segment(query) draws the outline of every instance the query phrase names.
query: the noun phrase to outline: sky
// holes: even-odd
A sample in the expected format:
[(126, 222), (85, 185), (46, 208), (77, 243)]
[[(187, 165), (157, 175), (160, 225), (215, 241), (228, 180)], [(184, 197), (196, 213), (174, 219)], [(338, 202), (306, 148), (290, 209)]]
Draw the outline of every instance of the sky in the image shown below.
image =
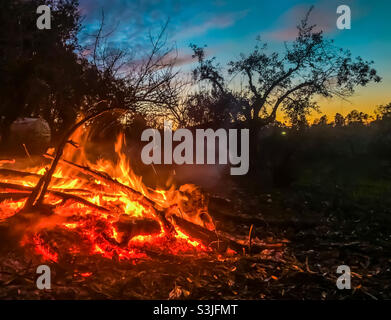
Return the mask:
[[(391, 10), (391, 1), (383, 0), (271, 0), (195, 0), (80, 0), (81, 13), (84, 17), (83, 23), (84, 27), (80, 35), (81, 40), (87, 42), (98, 28), (103, 10), (105, 17), (106, 32), (111, 32), (110, 45), (125, 48), (131, 48), (137, 52), (143, 52), (149, 30), (153, 35), (168, 19), (167, 41), (177, 47), (179, 64), (184, 71), (190, 70), (194, 62), (191, 58), (190, 44), (207, 45), (207, 54), (216, 57), (217, 61), (224, 67), (228, 61), (239, 57), (240, 53), (248, 53), (255, 47), (257, 36), (268, 43), (271, 50), (281, 51), (284, 42), (293, 40), (296, 35), (296, 26), (307, 10), (314, 4), (314, 9), (310, 20), (324, 31), (325, 37), (334, 39), (337, 46), (350, 49), (354, 57), (359, 56), (375, 62), (374, 66), (382, 78), (382, 82), (357, 89), (355, 94), (347, 102), (338, 98), (328, 99), (318, 99), (322, 112), (332, 118), (337, 111), (345, 115), (354, 108), (370, 114), (379, 105), (391, 102), (390, 92), (391, 84), (391, 19), (389, 18)], [(351, 8), (351, 29), (340, 30), (336, 27), (337, 7), (343, 3)], [(315, 113), (312, 118), (321, 116)]]

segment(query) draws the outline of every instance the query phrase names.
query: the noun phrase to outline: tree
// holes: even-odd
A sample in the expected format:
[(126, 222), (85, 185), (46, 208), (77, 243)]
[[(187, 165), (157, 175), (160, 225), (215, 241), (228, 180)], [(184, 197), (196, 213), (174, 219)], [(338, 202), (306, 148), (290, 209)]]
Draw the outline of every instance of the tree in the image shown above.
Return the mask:
[(318, 119), (314, 120), (314, 123), (312, 124), (319, 126), (327, 126), (328, 124), (328, 119), (327, 115), (324, 115), (322, 116)]
[(175, 64), (177, 56), (176, 52), (172, 46), (168, 45), (167, 40), (166, 33), (168, 21), (164, 24), (156, 34), (148, 33), (147, 42), (145, 43), (143, 52), (134, 52), (130, 47), (127, 52), (122, 49), (108, 45), (113, 42), (107, 41), (111, 35), (112, 31), (105, 32), (104, 23), (104, 15), (102, 12), (102, 18), (100, 26), (96, 35), (89, 59), (103, 77), (111, 80), (106, 83), (113, 83), (118, 85), (110, 90), (113, 95), (121, 97), (122, 106), (127, 108), (133, 114), (137, 114), (157, 118), (164, 115), (170, 114), (180, 122), (179, 105), (180, 95), (186, 83), (178, 78), (179, 70), (175, 70)]
[(391, 103), (386, 104), (378, 106), (375, 111), (376, 117), (376, 121), (371, 123), (371, 127), (375, 132), (371, 144), (371, 152), (379, 156), (386, 161), (382, 163), (388, 163), (391, 155)]
[(345, 124), (345, 119), (340, 113), (336, 113), (334, 119), (334, 126), (337, 127), (343, 127)]
[(214, 92), (216, 93), (198, 91), (197, 92), (191, 93), (187, 95), (182, 103), (181, 113), (180, 111), (181, 118), (178, 122), (182, 125), (191, 126), (206, 126), (204, 125), (224, 126), (236, 120), (235, 105), (236, 100), (229, 96), (220, 94), (219, 92)]
[[(48, 121), (54, 135), (59, 130), (70, 125), (75, 119), (85, 93), (84, 91), (83, 74), (86, 70), (87, 66), (84, 61), (80, 60), (75, 52), (78, 46), (77, 41), (77, 34), (79, 27), (78, 0), (55, 0), (39, 1), (3, 0), (0, 5), (1, 19), (4, 23), (0, 31), (1, 52), (0, 69), (2, 76), (0, 82), (0, 118), (2, 139), (6, 140), (10, 126), (18, 117), (41, 116)], [(36, 8), (43, 3), (51, 7), (52, 21), (52, 29), (43, 31), (36, 27)]]
[(391, 102), (386, 105), (381, 105), (376, 108), (375, 113), (376, 114), (378, 119), (391, 119)]
[(304, 130), (309, 127), (309, 123), (308, 122), (307, 117), (310, 113), (310, 109), (308, 108), (303, 107), (301, 103), (299, 101), (294, 103), (293, 103), (289, 109), (285, 112), (286, 115), (289, 120), (291, 127), (297, 130), (297, 131), (301, 131)]
[(335, 47), (332, 40), (328, 40), (323, 36), (322, 31), (316, 31), (314, 25), (309, 25), (308, 20), (312, 7), (298, 26), (298, 37), (290, 44), (285, 44), (285, 51), (282, 55), (276, 52), (268, 53), (267, 46), (258, 39), (260, 43), (249, 55), (242, 54), (238, 60), (234, 60), (228, 63), (228, 76), (240, 76), (242, 82), (247, 83), (240, 95), (236, 86), (230, 87), (224, 77), (220, 67), (215, 62), (215, 58), (206, 59), (204, 48), (195, 45), (191, 45), (194, 55), (198, 60), (198, 66), (193, 73), (194, 79), (209, 82), (212, 86), (211, 91), (218, 92), (235, 100), (236, 110), (253, 126), (259, 127), (272, 122), (276, 119), (277, 111), (282, 110), (292, 117), (292, 113), (297, 114), (296, 118), (302, 117), (306, 110), (317, 109), (318, 105), (314, 98), (318, 95), (329, 98), (335, 96), (345, 98), (354, 93), (355, 87), (359, 85), (364, 86), (371, 81), (379, 82), (381, 79), (377, 74), (376, 70), (371, 67), (372, 62), (365, 61), (360, 57), (353, 59), (349, 50), (345, 50)]
[(368, 120), (369, 119), (369, 115), (365, 113), (361, 112), (360, 112), (357, 110), (352, 110), (346, 117), (346, 121), (348, 125), (361, 125), (365, 124)]

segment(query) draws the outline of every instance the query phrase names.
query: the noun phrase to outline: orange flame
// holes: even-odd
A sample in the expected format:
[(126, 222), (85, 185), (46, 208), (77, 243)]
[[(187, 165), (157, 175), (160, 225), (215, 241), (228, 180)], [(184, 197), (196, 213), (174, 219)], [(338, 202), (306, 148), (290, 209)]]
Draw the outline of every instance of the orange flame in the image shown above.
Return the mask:
[[(31, 231), (32, 235), (29, 240), (24, 241), (23, 244), (30, 243), (45, 260), (57, 262), (61, 253), (56, 251), (45, 240), (47, 232), (43, 236), (40, 231), (60, 230), (64, 232), (73, 232), (82, 239), (82, 243), (74, 243), (67, 251), (75, 254), (83, 251), (87, 242), (90, 254), (96, 254), (112, 259), (115, 255), (120, 260), (126, 259), (145, 258), (145, 248), (155, 246), (172, 253), (191, 251), (203, 251), (207, 250), (202, 244), (190, 238), (176, 227), (176, 235), (174, 239), (167, 236), (162, 226), (159, 233), (148, 235), (136, 235), (130, 238), (127, 243), (122, 243), (123, 237), (116, 225), (121, 215), (127, 216), (131, 219), (138, 219), (143, 218), (156, 219), (151, 209), (139, 202), (130, 200), (124, 192), (114, 190), (102, 181), (98, 181), (84, 175), (64, 163), (60, 163), (57, 167), (50, 186), (50, 190), (56, 190), (79, 197), (97, 206), (108, 209), (103, 211), (83, 203), (74, 201), (70, 198), (61, 198), (53, 192), (46, 195), (45, 203), (53, 206), (54, 217), (40, 217), (33, 227), (29, 227), (25, 232)], [(176, 191), (173, 185), (169, 190), (152, 190), (144, 185), (141, 178), (134, 173), (124, 152), (125, 141), (123, 133), (119, 135), (114, 147), (116, 154), (117, 161), (113, 162), (106, 159), (99, 159), (94, 162), (89, 161), (86, 154), (87, 132), (80, 127), (72, 137), (72, 141), (78, 141), (78, 149), (73, 143), (67, 145), (62, 158), (103, 173), (123, 184), (139, 192), (146, 197), (152, 200), (163, 210), (170, 211), (174, 204), (180, 209), (182, 202), (187, 200), (194, 187), (189, 185)], [(27, 170), (33, 174), (22, 179), (14, 178), (7, 178), (0, 182), (11, 183), (31, 188), (35, 186), (39, 178), (46, 172), (47, 168), (43, 166)], [(26, 199), (14, 200), (0, 198), (0, 220), (7, 219), (16, 214), (24, 205)], [(205, 207), (194, 209), (188, 217), (191, 222), (205, 225), (205, 221), (201, 220), (197, 212), (201, 210), (205, 216)], [(185, 209), (181, 214), (188, 214)]]

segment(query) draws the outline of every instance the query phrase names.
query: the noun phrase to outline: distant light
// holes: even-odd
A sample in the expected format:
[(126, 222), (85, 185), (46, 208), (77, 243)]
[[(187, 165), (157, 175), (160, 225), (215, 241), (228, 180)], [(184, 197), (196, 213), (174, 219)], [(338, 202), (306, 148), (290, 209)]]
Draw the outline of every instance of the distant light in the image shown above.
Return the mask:
[(282, 131), (281, 134), (282, 135), (284, 136), (288, 133), (286, 131)]

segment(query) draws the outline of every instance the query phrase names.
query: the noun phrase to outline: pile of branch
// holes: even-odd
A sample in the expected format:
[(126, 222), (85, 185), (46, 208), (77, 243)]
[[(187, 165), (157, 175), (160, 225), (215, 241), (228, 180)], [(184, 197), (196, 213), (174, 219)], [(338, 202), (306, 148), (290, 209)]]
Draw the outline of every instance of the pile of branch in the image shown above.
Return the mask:
[[(64, 164), (91, 178), (100, 182), (116, 192), (123, 192), (131, 200), (139, 203), (155, 216), (165, 231), (168, 236), (174, 236), (176, 233), (173, 223), (184, 233), (208, 247), (220, 251), (224, 251), (230, 248), (238, 252), (259, 252), (264, 248), (251, 246), (251, 230), (249, 237), (248, 245), (243, 245), (226, 237), (221, 236), (215, 231), (211, 231), (201, 226), (192, 223), (182, 218), (175, 214), (166, 214), (173, 208), (168, 208), (164, 210), (150, 197), (146, 193), (145, 195), (129, 186), (125, 185), (114, 179), (105, 173), (94, 170), (87, 166), (83, 166), (61, 158), (66, 144), (71, 142), (70, 138), (77, 129), (88, 121), (92, 120), (107, 112), (115, 112), (115, 109), (106, 109), (87, 117), (75, 124), (64, 136), (56, 149), (56, 153), (52, 155), (46, 154), (43, 156), (52, 160), (50, 167), (42, 176), (35, 174), (6, 169), (0, 169), (0, 176), (9, 176), (22, 179), (29, 177), (39, 179), (35, 187), (30, 187), (9, 183), (0, 183), (0, 188), (6, 189), (8, 193), (2, 193), (0, 197), (0, 202), (10, 198), (11, 200), (27, 198), (24, 207), (18, 215), (29, 215), (34, 212), (46, 211), (48, 215), (54, 211), (42, 203), (47, 193), (51, 194), (64, 200), (57, 205), (62, 206), (65, 201), (73, 201), (102, 212), (110, 212), (110, 209), (92, 203), (80, 196), (84, 193), (87, 194), (88, 190), (77, 189), (57, 190), (49, 187), (54, 178), (53, 175), (59, 163)], [(137, 224), (153, 231), (160, 230), (159, 226), (150, 221), (145, 221)], [(117, 227), (122, 230), (127, 229), (139, 229), (136, 224), (132, 222), (130, 228), (129, 222), (120, 221)], [(167, 219), (169, 215), (171, 219)], [(118, 110), (122, 112), (125, 110)]]
[[(222, 236), (199, 225), (197, 225), (174, 214), (172, 218), (175, 224), (186, 234), (190, 237), (198, 240), (207, 247), (220, 251), (226, 251), (228, 247), (237, 252), (247, 252), (258, 253), (269, 246), (251, 246), (251, 232), (248, 245), (242, 245), (232, 240)], [(65, 164), (84, 174), (92, 177), (110, 186), (115, 190), (122, 191), (126, 193), (132, 201), (137, 201), (147, 208), (151, 209), (163, 224), (167, 227), (170, 232), (175, 232), (175, 230), (167, 219), (164, 212), (156, 209), (156, 203), (151, 199), (146, 198), (144, 195), (128, 186), (122, 184), (116, 180), (103, 173), (93, 170), (86, 166), (81, 166), (67, 160), (60, 160), (60, 163)], [(51, 159), (53, 159), (53, 155), (45, 154), (44, 157)]]
[[(191, 238), (197, 240), (205, 246), (219, 252), (224, 252), (229, 248), (239, 253), (259, 253), (268, 246), (251, 245), (251, 233), (248, 245), (244, 245), (221, 235), (216, 231), (211, 231), (199, 225), (193, 223), (173, 214), (171, 217), (173, 223), (183, 232)], [(86, 166), (82, 166), (67, 160), (62, 159), (58, 162), (69, 166), (83, 174), (99, 181), (116, 191), (122, 191), (133, 201), (137, 201), (152, 212), (153, 212), (169, 234), (175, 234), (175, 229), (172, 224), (166, 217), (165, 212), (157, 209), (158, 205), (153, 200), (148, 198), (139, 192), (128, 186), (124, 185), (102, 172), (96, 171)], [(111, 212), (106, 208), (92, 203), (79, 196), (72, 193), (73, 192), (80, 194), (90, 194), (92, 191), (81, 189), (70, 189), (58, 190), (48, 189), (47, 193), (63, 199), (57, 206), (61, 206), (65, 201), (73, 201), (102, 212)], [(0, 194), (0, 202), (7, 200), (11, 200), (15, 201), (28, 198), (35, 188), (16, 184), (0, 182), (0, 188), (9, 192)], [(150, 221), (138, 222), (120, 221), (117, 226), (121, 232), (127, 230), (126, 236), (121, 243), (123, 245), (133, 236), (137, 234), (131, 230), (138, 230), (142, 226), (147, 226), (153, 233), (159, 231), (159, 226)], [(38, 175), (18, 171), (8, 170), (0, 170), (0, 174), (23, 178)], [(53, 159), (53, 155), (45, 154), (44, 157)]]

